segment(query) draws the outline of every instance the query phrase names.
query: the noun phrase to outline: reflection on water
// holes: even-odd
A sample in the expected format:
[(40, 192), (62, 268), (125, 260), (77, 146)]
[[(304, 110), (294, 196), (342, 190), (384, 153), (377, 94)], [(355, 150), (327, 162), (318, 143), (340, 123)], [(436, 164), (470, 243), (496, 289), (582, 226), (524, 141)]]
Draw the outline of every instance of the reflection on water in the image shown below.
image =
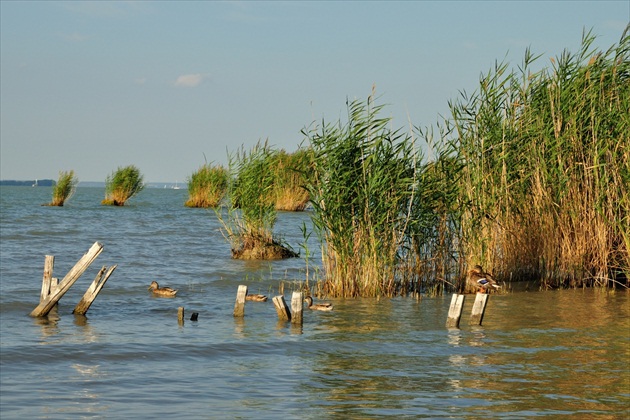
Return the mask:
[[(491, 295), (482, 326), (466, 325), (473, 301), (466, 303), (460, 329), (445, 329), (450, 298), (336, 299), (333, 312), (305, 311), (303, 326), (279, 321), (273, 303), (247, 303), (244, 318), (233, 318), (234, 297), (239, 284), (247, 284), (252, 292), (267, 294), (296, 287), (292, 280), (304, 278), (304, 261), (299, 259), (266, 263), (232, 261), (214, 213), (183, 208), (185, 190), (144, 191), (130, 207), (113, 209), (98, 205), (103, 191), (79, 190), (67, 208), (55, 209), (39, 206), (50, 199), (49, 192), (31, 188), (1, 195), (0, 288), (1, 399), (0, 418), (308, 418), (535, 418), (627, 418), (630, 401), (630, 298), (626, 292), (607, 293), (588, 289)], [(39, 299), (44, 255), (56, 255), (55, 272), (64, 274), (96, 239), (106, 245), (95, 267), (119, 265), (85, 318), (71, 313), (86, 287), (72, 288), (48, 317), (34, 319), (27, 316)], [(300, 227), (308, 215), (281, 213), (278, 220), (280, 230), (296, 249), (302, 240)], [(180, 290), (176, 299), (152, 299), (146, 288), (154, 278)], [(198, 321), (178, 324), (177, 307), (200, 313)], [(95, 273), (88, 273), (79, 282), (89, 283)]]

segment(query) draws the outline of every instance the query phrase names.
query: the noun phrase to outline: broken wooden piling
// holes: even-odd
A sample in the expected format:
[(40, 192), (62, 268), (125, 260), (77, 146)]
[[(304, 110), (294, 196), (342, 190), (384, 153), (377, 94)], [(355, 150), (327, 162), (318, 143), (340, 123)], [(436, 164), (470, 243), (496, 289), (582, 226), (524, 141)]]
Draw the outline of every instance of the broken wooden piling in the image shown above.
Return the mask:
[(286, 303), (283, 295), (280, 295), (273, 298), (273, 302), (277, 312), (279, 321), (291, 321), (291, 313), (289, 308)]
[(179, 325), (183, 325), (184, 323), (184, 307), (178, 307), (178, 321)]
[(103, 266), (96, 276), (92, 283), (88, 288), (80, 301), (75, 307), (72, 314), (85, 315), (108, 279), (117, 267), (117, 264), (109, 268)]
[(488, 298), (488, 294), (484, 293), (477, 293), (472, 309), (470, 321), (470, 325), (481, 325), (485, 311), (486, 306)]
[(238, 288), (236, 300), (234, 310), (233, 317), (243, 317), (244, 315), (245, 302), (247, 293), (247, 285), (239, 285)]
[(294, 291), (292, 295), (291, 306), (291, 321), (293, 324), (297, 324), (301, 325), (303, 322), (303, 293), (299, 291)]
[(55, 256), (47, 255), (45, 257), (44, 271), (40, 299), (40, 303), (46, 299), (50, 295), (51, 289), (52, 276), (54, 267), (54, 260)]
[(78, 279), (103, 250), (103, 245), (97, 242), (95, 242), (92, 246), (65, 276), (59, 284), (57, 289), (40, 302), (40, 303), (30, 314), (31, 316), (36, 317), (46, 316), (54, 306)]
[(460, 321), (465, 297), (466, 296), (454, 293), (452, 296), (451, 304), (450, 304), (446, 326), (448, 328), (458, 328)]

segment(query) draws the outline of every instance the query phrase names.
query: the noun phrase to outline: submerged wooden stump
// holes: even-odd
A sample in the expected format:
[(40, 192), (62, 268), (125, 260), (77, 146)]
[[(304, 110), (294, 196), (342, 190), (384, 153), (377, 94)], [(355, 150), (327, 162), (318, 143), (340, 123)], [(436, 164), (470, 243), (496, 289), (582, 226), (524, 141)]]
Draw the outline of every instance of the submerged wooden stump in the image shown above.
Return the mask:
[(486, 306), (489, 295), (484, 293), (477, 293), (473, 306), (470, 321), (470, 325), (481, 325), (485, 311)]
[(107, 269), (107, 266), (103, 266), (79, 302), (75, 307), (72, 314), (85, 315), (93, 302), (94, 301), (108, 279), (117, 267), (117, 264)]
[(244, 315), (245, 302), (248, 289), (246, 285), (239, 285), (238, 288), (236, 300), (234, 310), (233, 317), (243, 317)]
[(40, 304), (29, 314), (34, 317), (39, 317), (47, 315), (54, 306), (78, 279), (103, 250), (103, 245), (97, 242), (95, 242), (92, 246), (65, 276), (59, 284), (55, 291), (40, 302)]
[(303, 324), (303, 293), (298, 291), (294, 291), (292, 295), (291, 306), (291, 322), (294, 324)]
[(291, 313), (289, 308), (286, 303), (283, 295), (280, 295), (273, 298), (273, 302), (277, 312), (280, 321), (291, 321)]
[(449, 309), (446, 325), (447, 328), (458, 328), (460, 322), (465, 296), (457, 294), (453, 294), (451, 302)]

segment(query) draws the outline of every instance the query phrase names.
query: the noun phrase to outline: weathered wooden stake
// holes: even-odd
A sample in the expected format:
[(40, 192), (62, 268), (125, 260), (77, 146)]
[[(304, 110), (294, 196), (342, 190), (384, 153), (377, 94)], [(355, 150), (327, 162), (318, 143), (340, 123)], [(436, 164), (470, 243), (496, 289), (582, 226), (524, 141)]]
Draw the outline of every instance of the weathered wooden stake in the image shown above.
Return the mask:
[(291, 313), (289, 308), (286, 303), (283, 295), (280, 295), (273, 298), (273, 302), (277, 312), (280, 321), (291, 321)]
[(291, 322), (294, 324), (303, 324), (303, 293), (299, 291), (294, 291), (292, 295), (291, 306)]
[(66, 275), (62, 280), (58, 288), (39, 304), (30, 314), (31, 316), (38, 317), (45, 316), (78, 279), (103, 250), (103, 245), (97, 242), (96, 241), (88, 251), (74, 266)]
[(247, 293), (247, 285), (239, 285), (234, 309), (234, 317), (243, 317), (244, 315), (245, 301)]
[(482, 293), (477, 293), (473, 306), (470, 321), (470, 325), (481, 325), (485, 311), (486, 306), (488, 298), (488, 294)]
[(49, 295), (51, 291), (51, 284), (54, 265), (54, 256), (46, 255), (45, 257), (44, 272), (43, 276), (41, 293), (40, 298), (40, 303), (46, 299)]
[(458, 328), (460, 322), (465, 296), (454, 293), (452, 296), (451, 304), (450, 304), (446, 326), (448, 328)]
[(184, 307), (178, 307), (178, 323), (181, 325), (185, 324), (184, 323)]
[(117, 264), (107, 269), (107, 266), (103, 266), (96, 276), (92, 283), (86, 291), (82, 298), (75, 307), (72, 313), (74, 314), (85, 315), (93, 302), (94, 301), (108, 279), (116, 268)]

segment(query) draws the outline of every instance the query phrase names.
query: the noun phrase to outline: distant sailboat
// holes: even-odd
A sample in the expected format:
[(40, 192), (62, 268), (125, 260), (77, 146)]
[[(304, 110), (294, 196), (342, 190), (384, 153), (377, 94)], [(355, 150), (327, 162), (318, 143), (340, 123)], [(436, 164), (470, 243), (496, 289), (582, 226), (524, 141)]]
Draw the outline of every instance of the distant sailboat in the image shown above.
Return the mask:
[(180, 189), (179, 184), (178, 186), (178, 182), (177, 180), (175, 184), (172, 188), (172, 189), (176, 189), (176, 190)]
[(37, 187), (38, 185), (38, 180), (36, 179), (34, 183), (33, 182), (32, 187)]

